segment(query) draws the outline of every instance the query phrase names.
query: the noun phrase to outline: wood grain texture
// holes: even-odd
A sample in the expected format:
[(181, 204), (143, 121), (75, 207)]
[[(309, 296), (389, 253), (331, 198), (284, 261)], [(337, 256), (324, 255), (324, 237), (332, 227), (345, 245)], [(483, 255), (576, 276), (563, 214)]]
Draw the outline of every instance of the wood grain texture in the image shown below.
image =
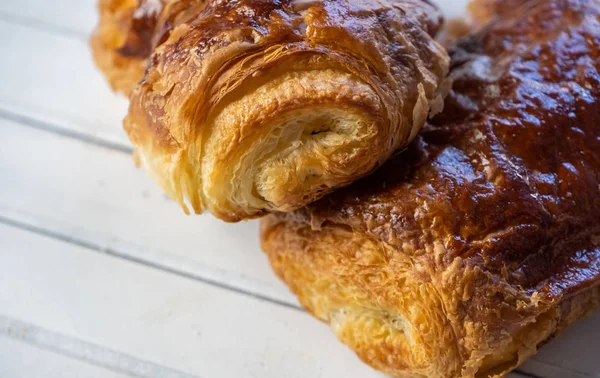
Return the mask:
[(0, 4), (0, 14), (4, 14), (6, 18), (12, 18), (12, 22), (18, 22), (27, 23), (38, 28), (43, 29), (49, 26), (58, 27), (64, 30), (68, 30), (75, 34), (85, 36), (91, 32), (98, 18), (96, 11), (97, 7), (96, 1), (92, 0), (62, 0), (59, 2), (51, 2), (43, 0), (3, 0)]
[(0, 334), (4, 335), (21, 342), (76, 360), (124, 374), (128, 376), (155, 378), (196, 378), (198, 377), (161, 366), (148, 361), (141, 360), (123, 353), (100, 346), (63, 334), (28, 323), (0, 315)]
[(0, 71), (4, 72), (0, 89), (0, 111), (7, 112), (51, 124), (56, 128), (81, 134), (124, 146), (129, 146), (128, 139), (123, 130), (121, 124), (127, 108), (127, 100), (113, 94), (102, 78), (95, 70), (86, 41), (53, 34), (0, 20), (0, 33), (12, 36), (0, 44), (0, 54), (11, 57), (0, 62)]
[(53, 377), (76, 378), (86, 377), (87, 378), (124, 378), (132, 376), (100, 367), (52, 352), (6, 336), (0, 336), (0, 376), (5, 377), (19, 377), (40, 378)]
[(290, 377), (375, 377), (379, 376), (352, 356), (325, 327), (301, 312), (260, 301), (241, 295), (100, 254), (82, 248), (2, 225), (0, 231), (0, 274), (3, 278), (0, 290), (0, 305), (3, 315), (125, 354), (186, 373), (204, 377), (273, 377), (283, 370)]

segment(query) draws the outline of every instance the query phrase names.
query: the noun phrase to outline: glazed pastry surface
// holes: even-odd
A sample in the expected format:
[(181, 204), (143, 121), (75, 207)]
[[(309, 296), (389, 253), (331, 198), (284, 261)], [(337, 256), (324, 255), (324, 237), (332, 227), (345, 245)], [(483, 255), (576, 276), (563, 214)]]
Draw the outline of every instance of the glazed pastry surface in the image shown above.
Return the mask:
[[(445, 50), (433, 40), (442, 20), (438, 10), (426, 0), (281, 0), (198, 1), (194, 0), (129, 2), (104, 0), (114, 11), (105, 11), (97, 37), (121, 15), (132, 15), (112, 38), (119, 48), (96, 53), (112, 62), (129, 62), (115, 71), (131, 70), (131, 80), (111, 80), (116, 88), (130, 93), (131, 106), (124, 124), (141, 163), (169, 195), (184, 207), (198, 213), (207, 210), (227, 221), (255, 218), (274, 211), (292, 211), (372, 172), (413, 139), (431, 114), (441, 110), (448, 86), (446, 81), (449, 59)], [(143, 75), (136, 65), (145, 59), (148, 67)], [(131, 92), (130, 81), (140, 81)], [(103, 69), (110, 78), (114, 68)]]
[[(275, 271), (313, 315), (330, 324), (338, 337), (373, 367), (393, 376), (438, 378), (502, 376), (534, 354), (537, 348), (575, 321), (597, 308), (600, 297), (600, 1), (575, 0), (528, 0), (496, 14), (489, 12), (489, 24), (457, 43), (452, 49), (451, 76), (455, 82), (443, 113), (431, 121), (403, 155), (389, 161), (379, 172), (294, 213), (269, 215), (262, 223), (262, 244)], [(478, 4), (480, 12), (494, 3)]]

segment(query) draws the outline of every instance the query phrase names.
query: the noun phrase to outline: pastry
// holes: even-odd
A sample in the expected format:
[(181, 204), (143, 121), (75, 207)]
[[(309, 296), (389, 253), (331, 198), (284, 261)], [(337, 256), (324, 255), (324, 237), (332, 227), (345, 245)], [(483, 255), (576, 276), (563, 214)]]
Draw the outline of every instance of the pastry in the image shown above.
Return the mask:
[(274, 270), (311, 314), (330, 324), (337, 336), (372, 367), (394, 376), (433, 378), (500, 377), (534, 354), (537, 348), (598, 306), (600, 299), (600, 0), (528, 0), (489, 16), (488, 24), (456, 43), (451, 50), (451, 77), (454, 82), (443, 113), (432, 119), (404, 154), (392, 159), (373, 175), (295, 212), (270, 215), (262, 221), (261, 231), (262, 243)]
[[(138, 47), (140, 41), (150, 41), (152, 52), (145, 75), (130, 95), (131, 103), (125, 126), (141, 163), (168, 194), (184, 207), (198, 213), (208, 210), (223, 220), (232, 221), (258, 217), (273, 211), (292, 211), (372, 172), (413, 139), (430, 114), (440, 111), (443, 104), (449, 60), (446, 51), (433, 39), (442, 21), (438, 9), (426, 0), (297, 0), (269, 1), (263, 0), (217, 1), (180, 0), (153, 3), (161, 9), (154, 21), (139, 22), (153, 27), (152, 38), (119, 36)], [(143, 3), (132, 14), (149, 14), (139, 10)], [(123, 46), (115, 56), (122, 57)]]
[(152, 51), (152, 39), (158, 18), (166, 0), (99, 0), (100, 22), (90, 41), (94, 58), (97, 65), (103, 72), (112, 88), (124, 94), (128, 95), (142, 78), (149, 58)]

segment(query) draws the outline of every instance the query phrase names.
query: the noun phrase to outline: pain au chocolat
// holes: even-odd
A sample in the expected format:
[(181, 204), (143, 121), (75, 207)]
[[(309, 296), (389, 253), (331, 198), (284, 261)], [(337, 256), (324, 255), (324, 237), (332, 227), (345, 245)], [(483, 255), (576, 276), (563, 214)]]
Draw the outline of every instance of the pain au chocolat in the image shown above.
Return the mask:
[[(380, 166), (395, 152), (404, 148), (415, 136), (431, 113), (442, 109), (449, 61), (447, 52), (433, 39), (442, 21), (438, 10), (426, 0), (345, 0), (311, 1), (304, 0), (172, 1), (103, 1), (101, 24), (93, 40), (99, 65), (116, 88), (130, 94), (131, 103), (125, 126), (141, 163), (169, 195), (174, 198), (186, 209), (190, 206), (197, 214), (206, 210), (227, 221), (254, 218), (273, 211), (292, 211), (364, 176)], [(142, 62), (148, 64), (143, 79), (140, 68)], [(140, 79), (140, 83), (131, 88), (131, 82)]]
[(336, 335), (370, 365), (393, 376), (433, 378), (500, 377), (534, 354), (538, 347), (596, 308), (600, 298), (600, 1), (552, 0), (500, 1), (495, 4), (513, 5), (491, 16), (487, 25), (456, 43), (451, 52), (451, 76), (455, 82), (443, 113), (430, 122), (405, 153), (389, 161), (379, 172), (294, 213), (271, 215), (263, 220), (261, 234), (264, 248), (277, 275), (297, 294), (302, 305), (313, 315), (330, 324)]

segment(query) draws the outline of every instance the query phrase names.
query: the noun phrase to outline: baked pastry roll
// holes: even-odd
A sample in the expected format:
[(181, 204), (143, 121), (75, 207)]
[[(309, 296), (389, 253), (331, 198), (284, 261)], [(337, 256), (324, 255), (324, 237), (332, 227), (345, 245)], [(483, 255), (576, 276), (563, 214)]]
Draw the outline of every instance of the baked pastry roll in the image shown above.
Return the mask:
[(124, 94), (128, 95), (142, 78), (149, 58), (152, 51), (152, 40), (158, 18), (167, 0), (99, 0), (100, 22), (92, 36), (90, 43), (92, 48), (93, 56), (97, 65), (105, 75), (113, 90), (118, 91)]
[[(449, 61), (446, 51), (433, 40), (442, 20), (437, 9), (426, 0), (346, 0), (312, 1), (300, 0), (268, 1), (264, 0), (218, 1), (179, 0), (165, 2), (154, 23), (151, 41), (153, 51), (143, 81), (132, 91), (130, 110), (124, 125), (137, 151), (139, 159), (165, 191), (186, 209), (190, 207), (197, 213), (208, 210), (228, 222), (257, 217), (272, 211), (291, 211), (319, 198), (336, 188), (347, 185), (371, 172), (412, 140), (431, 113), (441, 110)], [(148, 39), (140, 37), (127, 39), (137, 42)], [(124, 47), (116, 54), (121, 58)]]
[(405, 153), (389, 161), (377, 173), (298, 211), (264, 218), (261, 229), (262, 244), (277, 275), (297, 294), (302, 305), (316, 317), (330, 324), (338, 337), (373, 367), (394, 376), (438, 378), (502, 376), (534, 354), (539, 346), (597, 307), (600, 297), (600, 1), (532, 0), (521, 2), (521, 6), (491, 18), (488, 25), (457, 43), (451, 52), (451, 73), (454, 83), (443, 113), (430, 122)]

